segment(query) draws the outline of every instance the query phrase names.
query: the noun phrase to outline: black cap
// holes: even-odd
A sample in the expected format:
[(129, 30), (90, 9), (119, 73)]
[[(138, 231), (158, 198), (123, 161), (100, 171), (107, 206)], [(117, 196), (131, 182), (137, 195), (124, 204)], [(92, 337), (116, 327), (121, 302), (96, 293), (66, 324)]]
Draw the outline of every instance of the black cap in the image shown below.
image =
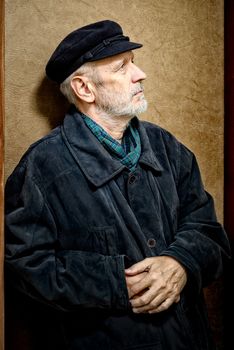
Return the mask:
[(104, 20), (77, 29), (66, 36), (57, 47), (46, 65), (46, 74), (50, 79), (59, 83), (63, 82), (66, 78), (82, 65), (86, 62), (99, 60), (105, 58), (124, 52), (142, 47), (142, 44), (131, 42), (129, 41), (129, 37), (123, 35), (122, 27), (116, 22), (108, 20)]

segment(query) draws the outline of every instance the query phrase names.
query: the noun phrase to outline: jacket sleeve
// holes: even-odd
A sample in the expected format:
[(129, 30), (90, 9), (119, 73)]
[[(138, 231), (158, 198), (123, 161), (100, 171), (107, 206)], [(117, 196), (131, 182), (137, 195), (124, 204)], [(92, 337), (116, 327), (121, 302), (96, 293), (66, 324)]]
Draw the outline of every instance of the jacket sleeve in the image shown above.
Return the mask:
[(41, 302), (51, 305), (57, 309), (68, 310), (78, 307), (95, 308), (106, 308), (125, 309), (129, 307), (128, 294), (124, 274), (124, 256), (107, 256), (96, 253), (92, 253), (75, 250), (64, 250), (58, 249), (56, 224), (54, 221), (53, 216), (39, 187), (27, 173), (27, 168), (19, 166), (7, 181), (5, 195), (6, 200), (5, 233), (5, 270), (6, 278), (18, 289), (25, 294)]
[(187, 269), (189, 273), (190, 280), (196, 283), (198, 290), (209, 285), (209, 284), (222, 275), (224, 261), (228, 259), (230, 255), (230, 248), (227, 236), (221, 224), (217, 221), (213, 199), (210, 194), (205, 191), (202, 181), (198, 165), (195, 156), (187, 148), (180, 144), (179, 149), (179, 168), (177, 184), (177, 188), (179, 200), (178, 217), (178, 222), (174, 240), (162, 255), (167, 255), (172, 256), (181, 262)]

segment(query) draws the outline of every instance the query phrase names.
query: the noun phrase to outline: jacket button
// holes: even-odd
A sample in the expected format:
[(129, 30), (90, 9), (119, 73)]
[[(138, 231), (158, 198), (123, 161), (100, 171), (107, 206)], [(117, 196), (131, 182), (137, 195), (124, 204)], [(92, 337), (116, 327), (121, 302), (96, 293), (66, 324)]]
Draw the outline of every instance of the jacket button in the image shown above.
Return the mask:
[(147, 245), (151, 248), (152, 248), (156, 246), (156, 240), (154, 238), (150, 238), (149, 240), (148, 238)]
[(136, 180), (136, 176), (135, 175), (131, 175), (129, 179), (129, 184), (133, 184)]

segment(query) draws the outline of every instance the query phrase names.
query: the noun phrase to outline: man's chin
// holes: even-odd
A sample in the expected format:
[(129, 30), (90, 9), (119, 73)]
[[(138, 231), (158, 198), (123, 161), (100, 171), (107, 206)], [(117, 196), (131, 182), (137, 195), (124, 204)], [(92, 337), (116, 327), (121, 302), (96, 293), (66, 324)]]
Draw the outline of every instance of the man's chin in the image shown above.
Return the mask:
[(146, 112), (148, 105), (147, 101), (144, 99), (143, 101), (139, 101), (141, 102), (139, 106), (136, 108), (135, 115), (138, 115), (143, 113)]

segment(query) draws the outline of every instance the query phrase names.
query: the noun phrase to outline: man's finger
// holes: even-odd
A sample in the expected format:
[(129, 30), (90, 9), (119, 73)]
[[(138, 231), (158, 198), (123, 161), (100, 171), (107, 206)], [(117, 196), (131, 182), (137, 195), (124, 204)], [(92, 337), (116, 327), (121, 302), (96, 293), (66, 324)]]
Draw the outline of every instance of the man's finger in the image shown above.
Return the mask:
[(125, 273), (128, 275), (135, 275), (144, 272), (148, 272), (150, 270), (150, 266), (151, 266), (148, 260), (149, 259), (144, 259), (144, 260), (133, 265), (129, 268), (125, 270)]

